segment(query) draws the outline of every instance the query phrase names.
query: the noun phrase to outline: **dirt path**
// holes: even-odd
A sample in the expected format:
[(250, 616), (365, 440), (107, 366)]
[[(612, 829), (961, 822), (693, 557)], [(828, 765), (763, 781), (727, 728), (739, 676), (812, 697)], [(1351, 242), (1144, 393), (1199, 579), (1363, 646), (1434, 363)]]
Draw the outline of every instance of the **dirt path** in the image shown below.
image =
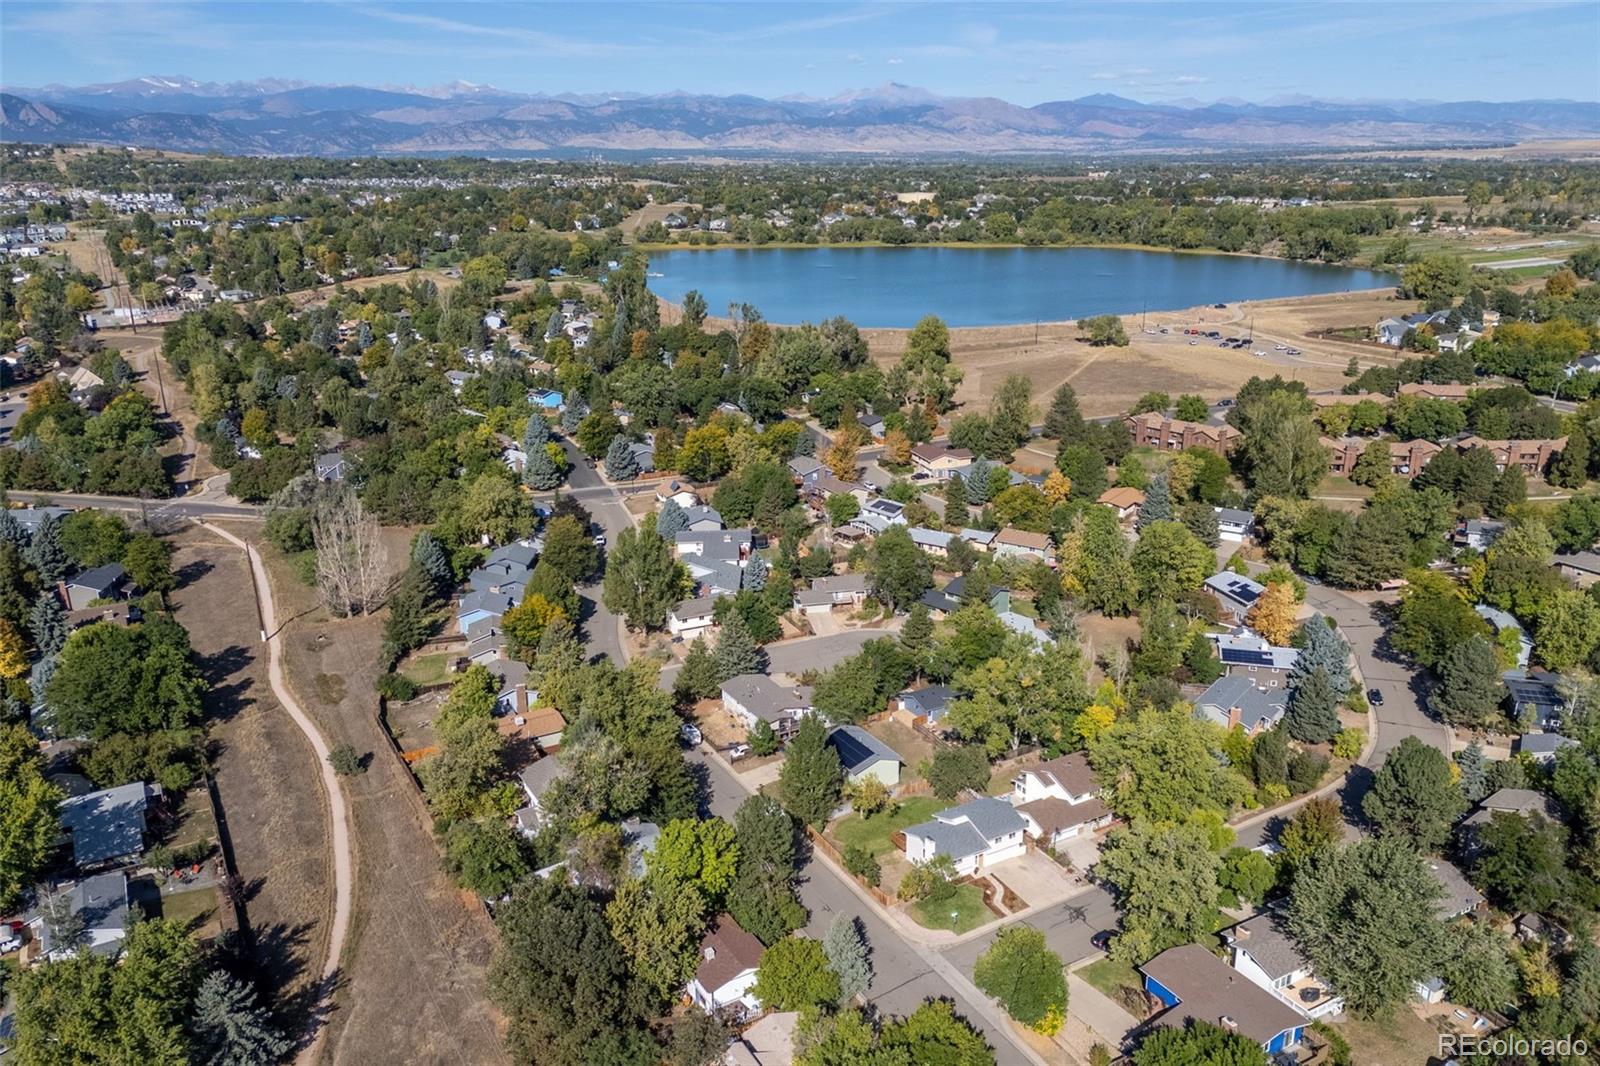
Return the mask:
[(289, 785), (316, 779), (316, 752), (269, 689), (256, 616), (249, 608), (251, 573), (243, 551), (207, 530), (190, 527), (176, 537), (175, 567), (184, 583), (172, 596), (180, 619), (186, 624), (209, 686), (207, 708), (211, 721), (212, 755), (236, 868), (244, 885), (255, 960), (266, 980), (264, 990), (287, 1028), (298, 1032), (310, 1023), (319, 993), (318, 963), (326, 954), (333, 899), (325, 802), (319, 789)]
[[(244, 540), (216, 526), (201, 524), (244, 551), (249, 561), (268, 651), (268, 678), (272, 691), (311, 746), (321, 772), (321, 784), (329, 802), (332, 831), (334, 906), (321, 976), (319, 1000), (330, 995), (339, 972), (340, 960), (350, 922), (354, 859), (351, 850), (348, 813), (339, 781), (327, 759), (331, 748), (320, 731), (295, 698), (284, 677), (282, 640), (270, 579), (257, 553)], [(297, 1063), (308, 1064), (317, 1061), (326, 1027), (319, 1025), (316, 1035), (297, 1057)]]
[[(350, 743), (366, 757), (366, 772), (342, 780), (349, 808), (356, 861), (353, 909), (331, 1011), (327, 1018), (317, 1063), (423, 1063), (498, 1064), (506, 1062), (500, 1019), (489, 1000), (486, 978), (495, 940), (494, 928), (479, 902), (454, 886), (442, 869), (429, 815), (408, 771), (391, 750), (376, 713), (375, 683), (382, 626), (382, 618), (330, 619), (317, 603), (316, 595), (289, 572), (287, 565), (269, 551), (261, 561), (270, 573), (282, 628), (280, 639), (284, 670), (300, 703), (330, 744)], [(396, 530), (389, 558), (402, 561), (408, 531)]]

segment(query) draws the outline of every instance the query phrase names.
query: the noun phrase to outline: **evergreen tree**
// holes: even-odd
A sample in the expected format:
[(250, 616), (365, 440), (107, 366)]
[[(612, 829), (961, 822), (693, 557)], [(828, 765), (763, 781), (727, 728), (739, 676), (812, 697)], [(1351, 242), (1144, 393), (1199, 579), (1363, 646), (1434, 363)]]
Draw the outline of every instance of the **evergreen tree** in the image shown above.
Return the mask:
[(1587, 434), (1580, 429), (1569, 434), (1566, 446), (1550, 465), (1549, 477), (1552, 484), (1571, 489), (1581, 488), (1587, 483), (1590, 447)]
[(905, 650), (919, 666), (925, 659), (932, 642), (934, 631), (934, 626), (928, 606), (920, 602), (912, 606), (900, 633), (900, 643)]
[(1411, 736), (1406, 736), (1387, 756), (1362, 804), (1363, 811), (1381, 836), (1397, 838), (1424, 852), (1434, 851), (1444, 843), (1455, 820), (1465, 807), (1465, 801), (1451, 774), (1448, 761), (1440, 751)]
[(586, 407), (579, 401), (575, 399), (567, 404), (562, 412), (561, 423), (562, 431), (569, 437), (576, 432), (587, 413)]
[(0, 544), (8, 544), (22, 549), (26, 547), (27, 535), (21, 524), (8, 509), (0, 508)]
[(1304, 682), (1315, 670), (1322, 669), (1334, 691), (1336, 701), (1342, 701), (1350, 690), (1350, 677), (1348, 665), (1349, 647), (1344, 638), (1328, 625), (1325, 616), (1315, 613), (1302, 627), (1299, 654), (1287, 680), (1291, 691)]
[(1060, 386), (1053, 395), (1052, 402), (1043, 422), (1043, 435), (1052, 439), (1078, 441), (1086, 435), (1086, 426), (1079, 407), (1073, 387), (1068, 383)]
[(612, 481), (627, 481), (636, 478), (640, 472), (639, 463), (627, 439), (619, 434), (612, 438), (605, 459), (607, 475)]
[(657, 516), (656, 531), (665, 540), (673, 543), (677, 534), (687, 529), (687, 518), (684, 510), (674, 499), (668, 499), (662, 506)]
[(698, 699), (712, 698), (718, 693), (719, 682), (712, 653), (703, 635), (696, 637), (691, 644), (675, 680), (675, 691), (681, 698)]
[(47, 590), (41, 593), (30, 613), (29, 620), (29, 632), (40, 655), (45, 658), (56, 656), (70, 634), (66, 615), (54, 591)]
[(742, 588), (758, 592), (762, 591), (766, 588), (769, 572), (768, 566), (764, 558), (758, 555), (753, 555), (748, 562), (741, 576), (741, 584)]
[(967, 500), (970, 504), (983, 505), (991, 499), (991, 474), (995, 466), (982, 456), (977, 456), (969, 467), (965, 482)]
[(685, 567), (673, 558), (671, 550), (655, 532), (655, 515), (646, 515), (640, 527), (622, 530), (605, 570), (603, 589), (604, 603), (609, 610), (623, 615), (629, 627), (635, 629), (658, 629), (665, 625), (668, 614), (688, 591), (689, 581)]
[(202, 981), (195, 998), (193, 1026), (199, 1053), (196, 1061), (207, 1066), (268, 1066), (285, 1058), (294, 1045), (273, 1023), (268, 1010), (257, 1004), (255, 991), (247, 984), (222, 971), (213, 971)]
[(523, 474), (523, 480), (526, 485), (537, 490), (551, 490), (557, 488), (561, 483), (563, 476), (544, 446), (527, 453)]
[(1317, 744), (1329, 742), (1340, 729), (1335, 691), (1326, 671), (1319, 666), (1292, 691), (1285, 722), (1291, 736), (1302, 743)]
[(549, 425), (542, 413), (535, 411), (529, 415), (522, 437), (522, 451), (529, 453), (538, 450), (551, 441), (551, 434)]
[(1454, 759), (1460, 771), (1460, 785), (1464, 798), (1474, 804), (1482, 800), (1488, 793), (1488, 779), (1486, 762), (1482, 747), (1476, 740), (1463, 749), (1455, 753)]
[(412, 560), (423, 573), (432, 581), (436, 592), (447, 587), (453, 576), (450, 564), (442, 546), (430, 530), (423, 530), (417, 535), (412, 547)]
[(1494, 645), (1484, 636), (1476, 634), (1448, 649), (1439, 663), (1440, 682), (1431, 699), (1432, 706), (1447, 723), (1458, 725), (1481, 727), (1497, 719), (1504, 691), (1499, 662)]
[(735, 842), (739, 850), (733, 885), (728, 894), (728, 910), (741, 927), (769, 946), (806, 922), (806, 912), (796, 897), (793, 883), (796, 857), (795, 826), (792, 817), (774, 797), (755, 794), (744, 801), (735, 814)]
[(818, 715), (812, 714), (802, 718), (795, 734), (788, 743), (778, 783), (778, 795), (784, 806), (795, 818), (805, 824), (820, 828), (828, 819), (839, 802), (842, 778), (842, 771), (838, 751), (826, 744), (826, 728)]
[(1487, 514), (1493, 518), (1504, 519), (1513, 506), (1524, 502), (1527, 497), (1527, 485), (1526, 476), (1519, 466), (1510, 463), (1497, 479), (1485, 505)]
[(823, 940), (823, 950), (830, 967), (839, 980), (841, 1003), (847, 1003), (859, 995), (863, 996), (867, 993), (872, 977), (868, 948), (856, 917), (841, 913), (835, 915)]
[(69, 558), (61, 542), (60, 521), (54, 513), (47, 512), (38, 525), (25, 554), (26, 561), (38, 574), (43, 584), (53, 585), (65, 578), (69, 567)]
[(816, 441), (809, 432), (802, 431), (795, 444), (795, 455), (809, 457), (815, 455)]
[(722, 628), (712, 659), (717, 686), (736, 676), (760, 671), (765, 657), (752, 636), (742, 616), (737, 612), (730, 612)]
[(968, 507), (969, 502), (965, 478), (960, 474), (955, 474), (945, 484), (944, 490), (945, 512), (945, 525), (963, 529), (970, 519)]
[(1146, 498), (1138, 511), (1138, 526), (1142, 528), (1156, 521), (1171, 521), (1174, 513), (1167, 475), (1164, 470), (1152, 479), (1146, 493)]

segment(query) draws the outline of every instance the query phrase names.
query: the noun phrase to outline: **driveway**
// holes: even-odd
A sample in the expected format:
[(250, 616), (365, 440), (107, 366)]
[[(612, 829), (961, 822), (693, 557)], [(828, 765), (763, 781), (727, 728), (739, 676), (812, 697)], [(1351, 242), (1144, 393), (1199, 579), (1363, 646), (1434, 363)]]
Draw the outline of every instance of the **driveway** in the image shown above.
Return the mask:
[(986, 871), (991, 879), (1002, 883), (1023, 899), (1029, 909), (1050, 905), (1064, 900), (1081, 890), (1081, 885), (1069, 879), (1065, 870), (1043, 852), (1030, 850), (1020, 857), (1003, 863)]
[[(1043, 910), (1030, 913), (1019, 921), (1043, 932), (1048, 946), (1059, 955), (1066, 967), (1099, 953), (1089, 941), (1098, 932), (1114, 930), (1118, 927), (1118, 914), (1109, 890), (1097, 885), (1092, 885), (1065, 901)], [(983, 935), (955, 944), (941, 952), (967, 976), (972, 974), (976, 960), (988, 949), (1001, 928), (1009, 922), (992, 926)]]

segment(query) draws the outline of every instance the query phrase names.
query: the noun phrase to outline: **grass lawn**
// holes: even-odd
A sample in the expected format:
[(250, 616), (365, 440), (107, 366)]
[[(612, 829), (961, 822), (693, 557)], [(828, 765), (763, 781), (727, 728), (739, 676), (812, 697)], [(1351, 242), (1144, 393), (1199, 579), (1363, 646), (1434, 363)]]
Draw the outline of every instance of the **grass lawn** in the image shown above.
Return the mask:
[(1391, 1018), (1381, 1021), (1362, 1020), (1347, 1014), (1343, 1020), (1331, 1026), (1351, 1044), (1353, 1062), (1361, 1063), (1422, 1062), (1437, 1051), (1437, 1029), (1406, 1005), (1393, 1010)]
[(400, 672), (420, 687), (442, 684), (448, 679), (447, 668), (451, 653), (445, 652), (438, 652), (414, 657), (402, 665)]
[(904, 800), (891, 812), (881, 812), (867, 819), (855, 814), (849, 815), (834, 826), (831, 834), (841, 851), (852, 846), (858, 846), (875, 855), (895, 850), (890, 838), (894, 832), (929, 819), (935, 812), (949, 805), (932, 795), (919, 795)]
[(949, 898), (939, 902), (925, 901), (912, 905), (911, 912), (918, 922), (926, 928), (949, 930), (958, 934), (964, 933), (994, 919), (994, 915), (983, 903), (981, 890), (973, 884), (955, 885), (955, 893)]
[(162, 895), (161, 900), (162, 917), (174, 920), (187, 926), (192, 923), (195, 928), (203, 927), (213, 915), (216, 907), (217, 895), (214, 889), (207, 887), (193, 890)]
[(1109, 957), (1104, 957), (1074, 972), (1099, 991), (1116, 1001), (1121, 1002), (1118, 989), (1124, 987), (1138, 989), (1142, 987), (1141, 979), (1134, 969), (1129, 965), (1115, 961)]

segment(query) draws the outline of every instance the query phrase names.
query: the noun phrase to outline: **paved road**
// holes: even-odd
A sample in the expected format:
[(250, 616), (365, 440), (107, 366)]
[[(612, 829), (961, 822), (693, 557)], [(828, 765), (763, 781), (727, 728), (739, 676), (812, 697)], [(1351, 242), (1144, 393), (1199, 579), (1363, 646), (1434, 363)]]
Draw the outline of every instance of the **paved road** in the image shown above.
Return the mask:
[[(826, 670), (859, 651), (863, 645), (872, 639), (892, 635), (890, 630), (868, 628), (851, 630), (823, 636), (803, 637), (764, 646), (769, 662), (768, 672), (798, 674), (809, 669)], [(663, 668), (659, 687), (670, 690), (681, 666), (675, 663)]]
[[(572, 467), (562, 494), (578, 499), (589, 511), (606, 536), (608, 550), (615, 545), (622, 531), (632, 527), (632, 520), (617, 490), (602, 479), (596, 469), (589, 466), (586, 456), (570, 440), (560, 438)], [(619, 665), (625, 661), (623, 654), (622, 620), (607, 609), (603, 602), (601, 583), (598, 579), (577, 588), (583, 604), (581, 608), (588, 649), (592, 656), (608, 658)], [(544, 501), (551, 497), (539, 496)]]
[(1010, 924), (1028, 925), (1044, 933), (1048, 946), (1060, 956), (1064, 965), (1070, 968), (1074, 963), (1100, 953), (1089, 943), (1092, 936), (1103, 931), (1114, 931), (1118, 928), (1119, 918), (1111, 893), (1102, 886), (1092, 885), (1067, 900), (1024, 917), (1015, 922), (996, 925), (983, 935), (957, 944), (942, 951), (943, 955), (957, 965), (964, 974), (971, 975), (976, 961), (991, 945), (1001, 929)]
[(264, 516), (262, 506), (229, 499), (176, 498), (143, 500), (131, 497), (81, 494), (56, 491), (41, 492), (13, 490), (7, 493), (9, 499), (31, 503), (52, 503), (64, 506), (99, 509), (146, 515), (152, 520), (160, 518), (261, 520)]
[[(910, 944), (851, 888), (826, 862), (814, 858), (802, 868), (801, 899), (812, 914), (804, 933), (820, 939), (836, 914), (848, 914), (860, 919), (870, 947), (874, 974), (869, 997), (880, 1010), (897, 1015), (908, 1015), (930, 998), (950, 998), (957, 1011), (979, 1028), (996, 1050), (998, 1062), (1006, 1066), (1041, 1061), (1031, 1051), (1015, 1043), (997, 1017), (990, 1018), (997, 1008), (973, 989), (958, 988), (951, 978), (967, 984), (934, 950)], [(696, 748), (686, 755), (691, 763), (706, 767), (710, 812), (729, 821), (748, 794), (737, 777), (715, 758)]]

